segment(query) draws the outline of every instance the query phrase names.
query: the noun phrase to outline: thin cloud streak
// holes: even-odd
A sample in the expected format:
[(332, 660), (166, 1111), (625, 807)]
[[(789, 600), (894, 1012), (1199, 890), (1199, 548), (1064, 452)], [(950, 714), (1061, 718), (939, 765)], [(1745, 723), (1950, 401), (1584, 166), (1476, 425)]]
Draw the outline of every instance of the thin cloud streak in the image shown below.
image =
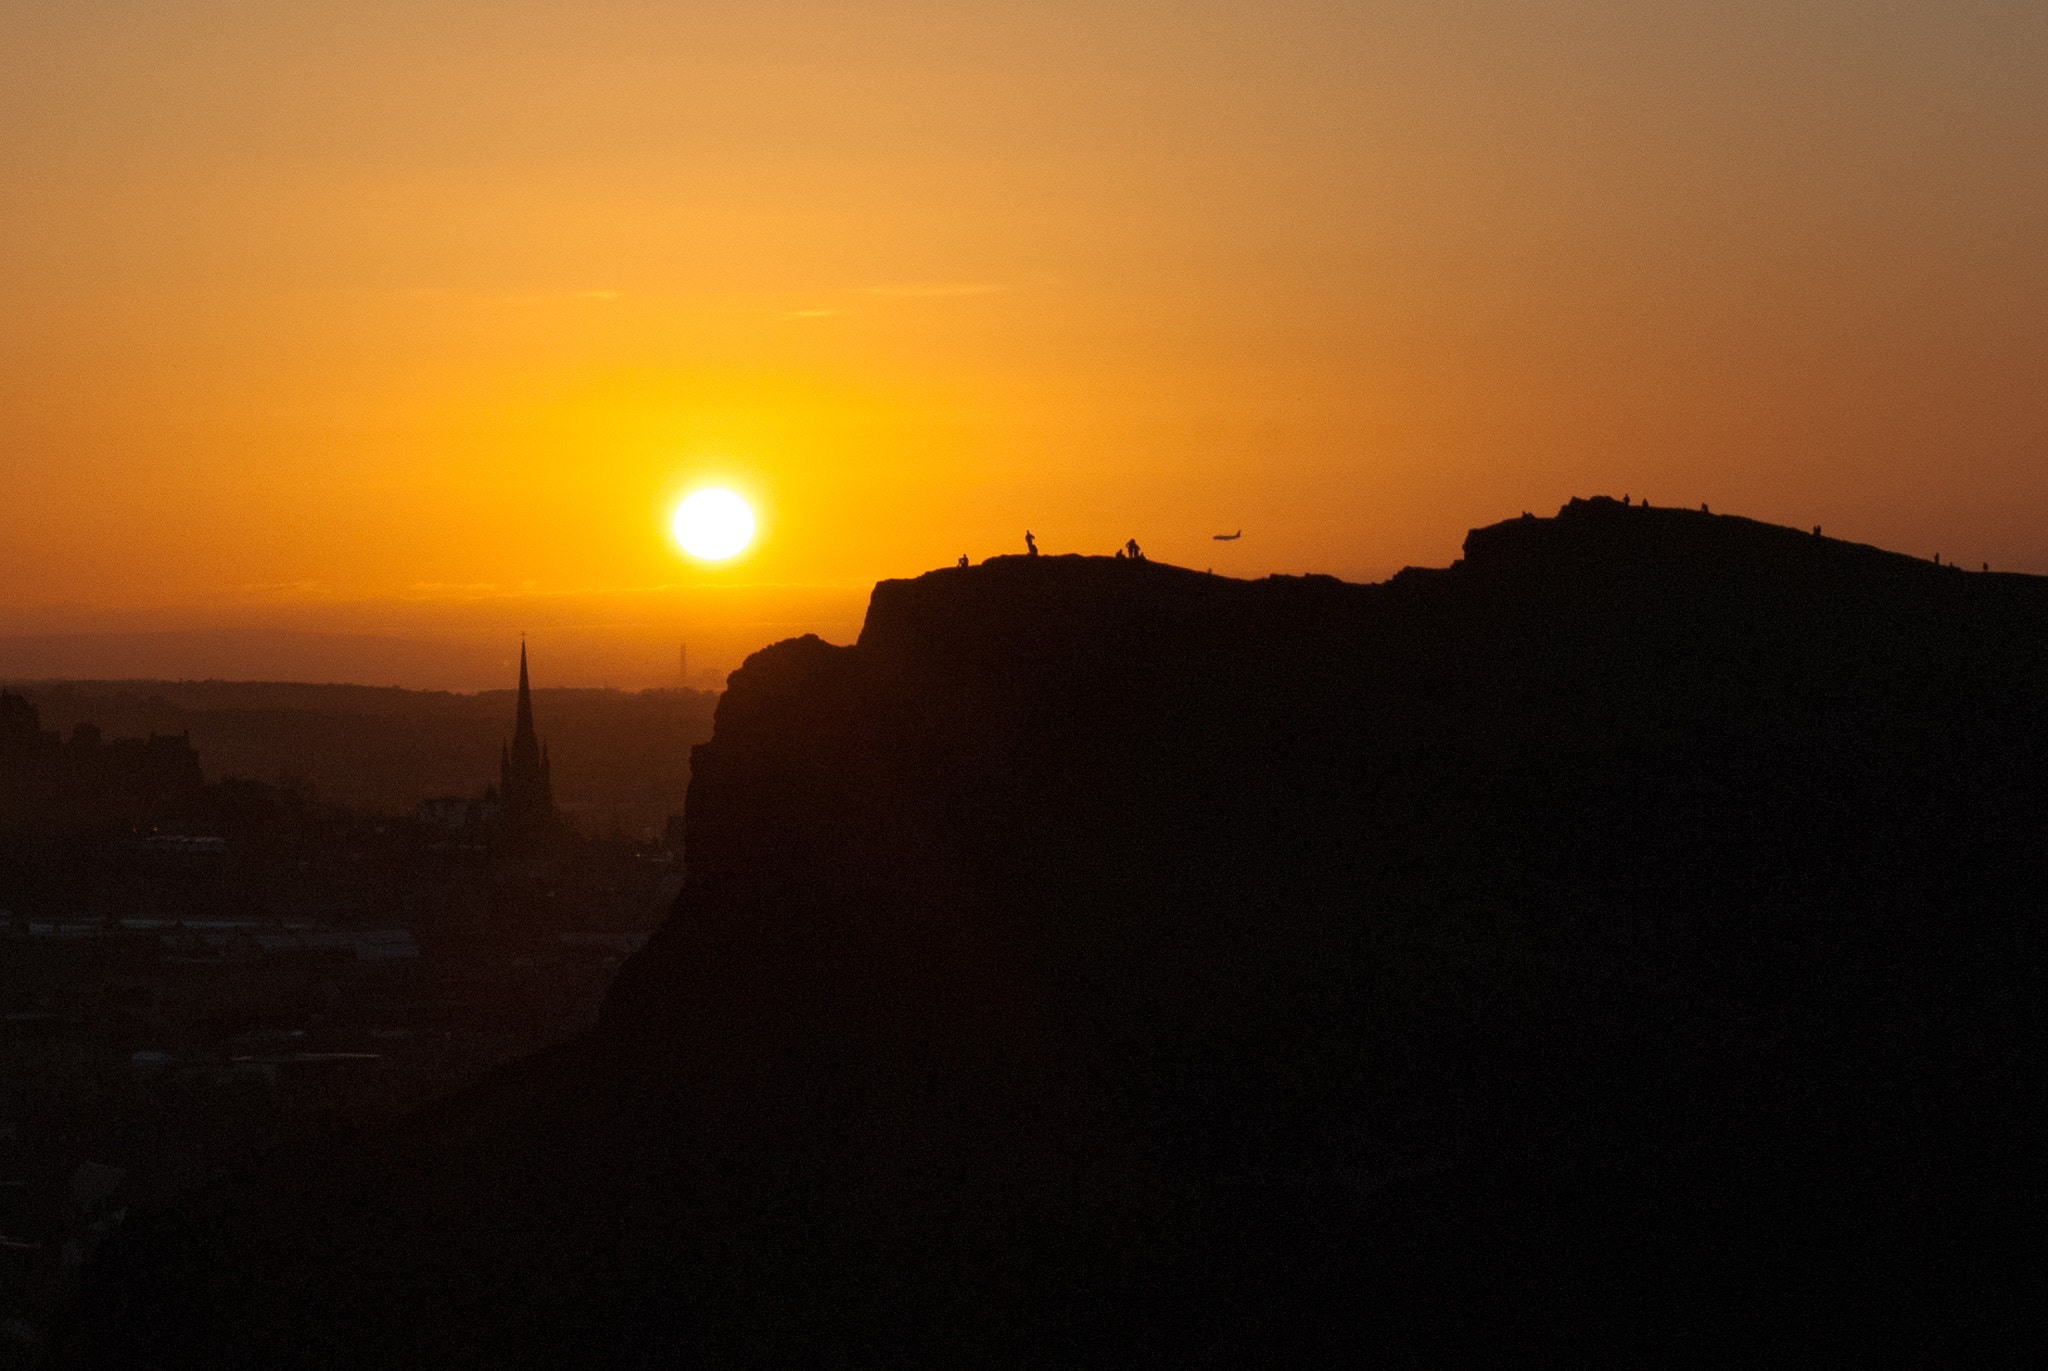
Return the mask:
[(943, 298), (956, 298), (1008, 293), (1026, 289), (1026, 285), (1001, 283), (958, 283), (936, 282), (893, 285), (876, 285), (859, 288), (859, 293), (876, 297), (910, 299)]
[(582, 302), (610, 302), (623, 298), (624, 292), (617, 290), (587, 290), (579, 291), (495, 296), (496, 303), (521, 306)]

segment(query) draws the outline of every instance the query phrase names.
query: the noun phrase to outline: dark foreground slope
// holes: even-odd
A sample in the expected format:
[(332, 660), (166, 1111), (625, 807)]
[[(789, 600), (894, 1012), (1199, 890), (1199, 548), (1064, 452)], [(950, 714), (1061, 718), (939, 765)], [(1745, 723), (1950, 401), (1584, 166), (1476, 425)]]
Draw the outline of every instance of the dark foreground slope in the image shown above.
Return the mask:
[(599, 1030), (384, 1139), (285, 1158), (103, 1248), (68, 1336), (80, 1364), (520, 1362), (1211, 1363), (1377, 1349), (1915, 1349), (1931, 1354), (2028, 1334), (2030, 1133), (2048, 782), (2048, 582), (1958, 571), (1748, 521), (1594, 501), (1475, 532), (1459, 565), (1361, 587), (1313, 577), (1249, 583), (1106, 559), (1010, 559), (878, 586), (857, 647), (792, 640), (758, 654), (732, 679), (690, 785), (687, 887), (668, 926), (620, 975)]

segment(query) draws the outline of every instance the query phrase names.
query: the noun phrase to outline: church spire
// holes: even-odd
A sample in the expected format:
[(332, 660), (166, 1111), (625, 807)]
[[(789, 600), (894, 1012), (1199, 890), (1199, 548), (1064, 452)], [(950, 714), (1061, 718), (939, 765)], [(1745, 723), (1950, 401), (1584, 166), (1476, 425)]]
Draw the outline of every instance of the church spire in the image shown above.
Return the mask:
[(550, 768), (535, 731), (526, 648), (522, 641), (514, 734), (501, 762), (502, 786), (501, 800), (509, 832), (516, 844), (525, 845), (535, 840), (547, 829), (553, 810)]
[(516, 753), (521, 738), (531, 739), (534, 734), (527, 662), (526, 646), (522, 639), (520, 658), (514, 749)]

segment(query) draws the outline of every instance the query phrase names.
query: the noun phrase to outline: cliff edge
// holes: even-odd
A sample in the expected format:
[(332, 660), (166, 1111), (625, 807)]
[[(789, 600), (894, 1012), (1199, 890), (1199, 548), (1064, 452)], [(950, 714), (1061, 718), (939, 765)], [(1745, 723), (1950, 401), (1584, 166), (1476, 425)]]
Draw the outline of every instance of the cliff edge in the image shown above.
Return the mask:
[(334, 1348), (336, 1362), (490, 1360), (1133, 1363), (1553, 1347), (1600, 1355), (1702, 1346), (1955, 1349), (2010, 1329), (2029, 1270), (2017, 1257), (2035, 1033), (2048, 783), (2048, 580), (1958, 570), (1753, 521), (1595, 500), (1473, 531), (1459, 563), (1359, 586), (1317, 576), (1246, 581), (1103, 557), (1003, 558), (878, 585), (858, 643), (780, 642), (735, 672), (691, 769), (685, 889), (667, 926), (623, 971), (588, 1037), (346, 1155), (293, 1159), (108, 1245), (71, 1334), (77, 1364), (260, 1362), (284, 1349)]

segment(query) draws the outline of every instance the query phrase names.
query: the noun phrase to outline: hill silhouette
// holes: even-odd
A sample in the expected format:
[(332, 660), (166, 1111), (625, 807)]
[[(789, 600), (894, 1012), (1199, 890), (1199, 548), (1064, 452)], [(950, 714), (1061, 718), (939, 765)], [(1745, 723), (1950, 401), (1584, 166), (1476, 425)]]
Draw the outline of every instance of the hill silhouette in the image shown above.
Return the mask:
[(1242, 582), (1143, 561), (1012, 557), (878, 585), (858, 644), (777, 643), (735, 673), (691, 769), (685, 888), (667, 925), (620, 973), (596, 1031), (380, 1138), (285, 1157), (103, 1247), (68, 1335), (73, 1364), (337, 1362), (1220, 1364), (1395, 1352), (1955, 1354), (2025, 1334), (2029, 1116), (2036, 1104), (2044, 821), (2048, 821), (2048, 579), (1961, 571), (1744, 519), (1592, 500), (1472, 532), (1462, 562), (1364, 587), (1315, 576)]

